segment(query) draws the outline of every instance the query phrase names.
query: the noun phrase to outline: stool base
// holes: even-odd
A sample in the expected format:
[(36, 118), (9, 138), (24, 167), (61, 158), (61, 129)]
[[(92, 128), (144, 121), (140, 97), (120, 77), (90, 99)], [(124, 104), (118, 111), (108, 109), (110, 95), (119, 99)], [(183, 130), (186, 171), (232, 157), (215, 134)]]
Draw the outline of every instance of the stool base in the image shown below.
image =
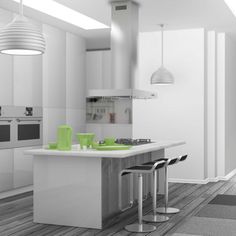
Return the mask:
[(150, 215), (145, 215), (143, 218), (144, 221), (147, 222), (154, 222), (158, 223), (165, 222), (169, 220), (169, 217), (162, 215), (158, 215), (148, 214)]
[(141, 233), (145, 233), (152, 232), (156, 230), (156, 227), (151, 225), (145, 224), (140, 224), (136, 223), (138, 224), (133, 224), (125, 226), (125, 229), (130, 232)]
[(160, 207), (156, 209), (157, 214), (158, 213), (165, 214), (175, 214), (179, 212), (180, 210), (176, 208), (166, 207), (168, 208), (162, 207)]

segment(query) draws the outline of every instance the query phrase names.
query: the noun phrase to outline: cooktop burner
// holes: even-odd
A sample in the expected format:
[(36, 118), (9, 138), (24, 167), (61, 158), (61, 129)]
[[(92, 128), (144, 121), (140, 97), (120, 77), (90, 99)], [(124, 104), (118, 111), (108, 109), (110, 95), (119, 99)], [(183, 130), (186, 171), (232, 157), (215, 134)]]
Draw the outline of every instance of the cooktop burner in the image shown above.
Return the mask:
[(118, 144), (133, 145), (140, 145), (147, 144), (151, 143), (151, 139), (132, 139), (124, 138), (120, 138), (116, 140), (117, 145)]

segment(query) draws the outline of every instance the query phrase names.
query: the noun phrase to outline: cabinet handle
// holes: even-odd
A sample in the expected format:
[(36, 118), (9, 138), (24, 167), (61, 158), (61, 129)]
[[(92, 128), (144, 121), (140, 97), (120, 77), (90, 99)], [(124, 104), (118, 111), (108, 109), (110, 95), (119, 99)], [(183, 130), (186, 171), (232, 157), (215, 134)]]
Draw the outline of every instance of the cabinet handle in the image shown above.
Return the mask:
[(11, 120), (0, 120), (0, 122), (9, 122), (9, 123), (13, 121)]
[(41, 122), (41, 119), (33, 120), (34, 119), (29, 120), (31, 119), (16, 119), (17, 122), (29, 122), (27, 121), (32, 122), (38, 122), (36, 121)]

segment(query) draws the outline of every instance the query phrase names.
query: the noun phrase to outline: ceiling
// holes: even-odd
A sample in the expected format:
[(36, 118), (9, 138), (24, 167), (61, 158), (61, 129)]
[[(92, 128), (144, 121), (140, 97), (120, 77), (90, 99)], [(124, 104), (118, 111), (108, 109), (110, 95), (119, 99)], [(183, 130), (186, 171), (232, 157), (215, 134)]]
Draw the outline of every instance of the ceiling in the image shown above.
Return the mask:
[[(140, 31), (155, 31), (159, 30), (158, 24), (164, 23), (166, 29), (182, 29), (203, 27), (207, 29), (227, 32), (236, 39), (236, 19), (224, 2), (224, 0), (135, 0), (140, 3), (139, 25)], [(89, 48), (104, 47), (109, 47), (109, 39), (110, 31), (109, 29), (95, 30), (90, 30), (86, 31), (36, 11), (28, 8), (26, 8), (24, 13), (28, 16), (36, 19), (82, 35), (87, 38)], [(109, 0), (55, 0), (58, 2), (96, 19), (108, 25), (111, 23), (111, 14)], [(0, 0), (0, 7), (10, 10), (17, 11), (18, 7), (16, 3), (8, 0)]]

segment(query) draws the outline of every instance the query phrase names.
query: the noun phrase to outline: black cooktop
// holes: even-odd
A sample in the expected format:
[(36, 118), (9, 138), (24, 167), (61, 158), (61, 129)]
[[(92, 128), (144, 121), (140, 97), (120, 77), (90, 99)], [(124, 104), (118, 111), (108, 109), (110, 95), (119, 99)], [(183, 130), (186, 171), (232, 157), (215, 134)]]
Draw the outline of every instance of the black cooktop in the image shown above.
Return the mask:
[(120, 139), (116, 139), (116, 143), (119, 144), (132, 145), (136, 146), (134, 145), (140, 145), (152, 143), (151, 140), (152, 139), (138, 139), (122, 138), (118, 138)]

